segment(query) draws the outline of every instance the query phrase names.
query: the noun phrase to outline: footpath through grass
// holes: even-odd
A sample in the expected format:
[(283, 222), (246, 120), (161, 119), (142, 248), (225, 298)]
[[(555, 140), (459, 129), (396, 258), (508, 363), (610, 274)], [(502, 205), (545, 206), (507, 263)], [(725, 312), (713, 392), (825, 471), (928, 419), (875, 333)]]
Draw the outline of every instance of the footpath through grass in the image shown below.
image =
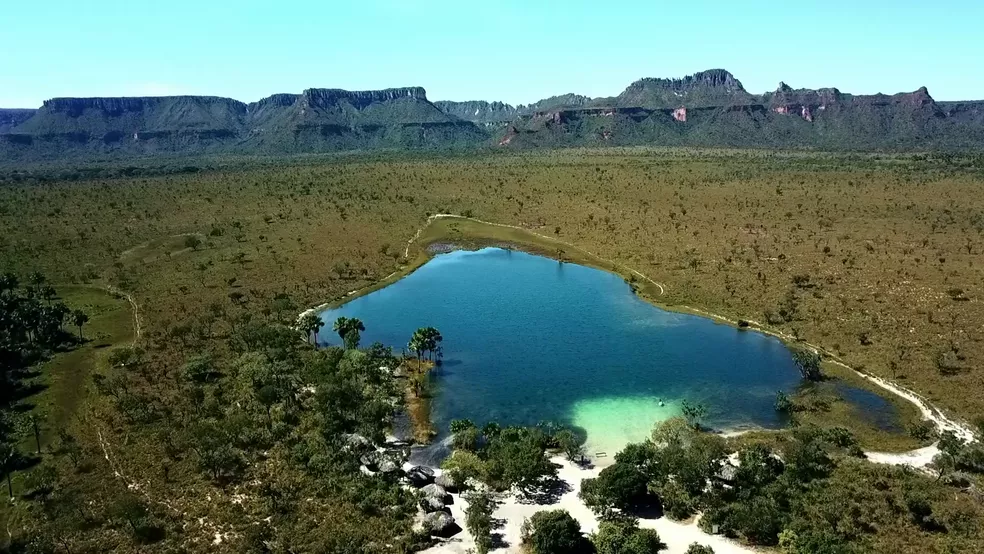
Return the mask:
[[(41, 453), (39, 462), (49, 455), (48, 449), (56, 440), (60, 430), (71, 431), (78, 423), (76, 416), (83, 412), (87, 396), (92, 388), (91, 375), (107, 368), (109, 355), (115, 347), (129, 344), (134, 340), (133, 315), (129, 302), (95, 286), (67, 285), (57, 287), (58, 295), (70, 309), (82, 309), (91, 319), (82, 329), (84, 342), (73, 350), (56, 354), (38, 367), (37, 384), (38, 393), (27, 399), (31, 414), (39, 419), (40, 443)], [(21, 443), (21, 453), (26, 456), (37, 456), (38, 445), (33, 432), (27, 433)], [(4, 502), (0, 508), (0, 526), (5, 528), (14, 504)], [(15, 472), (12, 481), (14, 496), (18, 496), (26, 472)], [(75, 327), (72, 333), (79, 333)]]

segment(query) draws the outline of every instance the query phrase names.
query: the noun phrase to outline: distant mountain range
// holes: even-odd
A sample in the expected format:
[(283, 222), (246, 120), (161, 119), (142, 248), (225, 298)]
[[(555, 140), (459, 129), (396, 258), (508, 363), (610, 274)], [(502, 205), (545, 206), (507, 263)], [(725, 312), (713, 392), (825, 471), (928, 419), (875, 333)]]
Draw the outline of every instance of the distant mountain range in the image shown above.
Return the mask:
[(38, 110), (0, 110), (0, 162), (103, 158), (160, 154), (253, 153), (271, 154), (386, 149), (502, 149), (610, 145), (653, 145), (913, 151), (943, 149), (984, 150), (984, 101), (936, 102), (926, 89), (892, 95), (851, 95), (835, 89), (793, 89), (782, 82), (773, 93), (750, 94), (730, 72), (717, 68), (680, 79), (640, 79), (615, 97), (594, 99), (572, 93), (554, 97), (526, 106), (484, 101), (429, 101), (423, 88), (414, 87), (358, 92), (330, 89), (310, 89), (298, 94), (276, 94), (249, 105), (229, 98), (198, 96), (111, 98), (58, 98), (46, 101)]

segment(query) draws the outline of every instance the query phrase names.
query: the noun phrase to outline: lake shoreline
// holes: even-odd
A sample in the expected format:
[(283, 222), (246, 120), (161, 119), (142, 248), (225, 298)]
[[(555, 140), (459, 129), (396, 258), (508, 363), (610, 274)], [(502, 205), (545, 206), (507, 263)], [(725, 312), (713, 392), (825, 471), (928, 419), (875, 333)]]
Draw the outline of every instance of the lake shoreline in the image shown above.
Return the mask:
[[(713, 322), (743, 331), (754, 331), (760, 334), (778, 339), (786, 347), (806, 347), (823, 354), (830, 363), (848, 371), (870, 385), (865, 388), (892, 402), (912, 409), (941, 429), (957, 429), (962, 436), (969, 432), (967, 427), (946, 417), (937, 409), (913, 392), (851, 367), (844, 363), (835, 355), (815, 345), (764, 325), (752, 319), (735, 319), (688, 305), (665, 305), (657, 299), (666, 291), (664, 287), (637, 271), (619, 266), (569, 244), (518, 227), (495, 224), (448, 214), (439, 214), (428, 218), (427, 224), (419, 229), (407, 245), (406, 254), (408, 259), (412, 249), (415, 253), (413, 260), (377, 282), (306, 310), (302, 315), (334, 308), (381, 289), (412, 274), (437, 255), (452, 250), (476, 251), (490, 246), (513, 249), (553, 259), (564, 263), (568, 262), (601, 270), (623, 278), (638, 298), (662, 310), (705, 318)], [(432, 229), (436, 223), (446, 224), (450, 222), (483, 225), (505, 228), (511, 232), (519, 231), (552, 243), (570, 248), (554, 250), (545, 246), (499, 236), (481, 236), (481, 230), (468, 237), (454, 236), (457, 231)], [(441, 244), (441, 249), (431, 249), (434, 244)], [(634, 276), (640, 276), (644, 283)], [(658, 289), (659, 295), (652, 295)]]

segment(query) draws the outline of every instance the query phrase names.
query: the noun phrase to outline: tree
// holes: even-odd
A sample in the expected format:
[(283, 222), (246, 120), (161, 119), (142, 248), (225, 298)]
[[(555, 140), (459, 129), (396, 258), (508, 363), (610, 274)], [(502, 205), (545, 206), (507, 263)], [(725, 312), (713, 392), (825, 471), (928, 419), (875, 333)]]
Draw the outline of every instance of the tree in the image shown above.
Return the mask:
[(775, 407), (776, 411), (783, 413), (791, 413), (794, 408), (793, 402), (787, 394), (780, 390), (776, 393)]
[(585, 453), (583, 443), (572, 429), (563, 429), (555, 435), (555, 439), (566, 456), (572, 462), (576, 460), (583, 461)]
[(545, 440), (542, 434), (534, 429), (510, 427), (505, 429), (485, 446), (483, 452), (486, 456), (488, 484), (499, 490), (505, 490), (515, 486), (524, 492), (533, 490), (542, 485), (544, 479), (556, 475), (556, 468), (545, 455)]
[(306, 333), (307, 340), (312, 341), (315, 347), (317, 347), (318, 341), (318, 333), (324, 325), (324, 323), (320, 316), (313, 313), (307, 313), (302, 317), (298, 323), (299, 328)]
[(193, 250), (197, 250), (199, 246), (200, 246), (202, 242), (200, 238), (196, 235), (192, 234), (187, 236), (184, 241), (184, 246)]
[(486, 464), (475, 452), (460, 450), (455, 450), (441, 465), (442, 469), (449, 474), (455, 483), (466, 483), (469, 479), (486, 480), (487, 468)]
[(11, 475), (15, 468), (17, 459), (17, 449), (13, 443), (3, 440), (0, 444), (0, 469), (4, 473), (7, 483), (9, 497), (13, 500), (13, 494), (11, 480)]
[(83, 339), (82, 329), (85, 324), (89, 321), (89, 316), (83, 311), (79, 309), (71, 311), (70, 317), (73, 324), (78, 327), (79, 333), (79, 340), (82, 341)]
[(648, 491), (648, 478), (640, 469), (630, 464), (617, 462), (612, 465), (603, 469), (597, 478), (582, 480), (581, 491), (579, 495), (586, 505), (598, 514), (608, 514), (614, 509), (622, 511), (630, 511), (646, 505), (652, 500)]
[(693, 429), (697, 430), (701, 428), (701, 422), (707, 414), (707, 409), (703, 404), (697, 403), (692, 403), (686, 400), (682, 402), (681, 410), (683, 415), (687, 422)]
[(522, 532), (523, 542), (528, 545), (533, 554), (575, 554), (592, 552), (591, 544), (581, 532), (580, 524), (565, 510), (551, 510), (538, 512), (523, 523)]
[(357, 349), (361, 338), (361, 332), (365, 331), (365, 327), (362, 321), (357, 318), (352, 318), (340, 317), (334, 322), (333, 329), (341, 338), (346, 349)]
[(821, 367), (821, 357), (819, 353), (811, 349), (805, 349), (799, 348), (793, 350), (792, 354), (793, 360), (799, 369), (805, 380), (817, 382), (823, 380), (823, 375)]
[(216, 381), (220, 375), (213, 358), (210, 354), (203, 354), (192, 357), (183, 367), (183, 373), (186, 378), (195, 383), (201, 384)]
[(603, 520), (599, 525), (598, 531), (591, 538), (598, 554), (655, 554), (667, 548), (661, 540), (657, 532), (652, 529), (640, 529), (635, 518), (620, 517), (616, 518)]
[(498, 504), (489, 491), (483, 490), (469, 494), (467, 498), (469, 504), (466, 513), (466, 527), (474, 538), (478, 554), (485, 554), (491, 550), (493, 546), (491, 533), (494, 527), (494, 522), (492, 515)]
[(479, 430), (472, 421), (466, 419), (451, 420), (450, 426), (450, 430), (452, 434), (452, 444), (454, 449), (459, 450), (465, 450), (474, 451), (478, 448)]
[(408, 348), (416, 354), (419, 363), (423, 358), (424, 353), (428, 353), (430, 358), (433, 359), (433, 354), (440, 351), (440, 345), (443, 340), (441, 333), (435, 327), (423, 327), (414, 331), (408, 344)]

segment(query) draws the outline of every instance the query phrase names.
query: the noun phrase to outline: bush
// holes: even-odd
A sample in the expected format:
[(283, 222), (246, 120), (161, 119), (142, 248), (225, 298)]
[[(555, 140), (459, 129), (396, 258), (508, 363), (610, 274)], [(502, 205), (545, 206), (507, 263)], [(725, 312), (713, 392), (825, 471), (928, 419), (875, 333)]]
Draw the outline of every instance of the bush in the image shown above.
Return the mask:
[(685, 419), (690, 426), (695, 429), (700, 429), (702, 420), (707, 414), (707, 409), (703, 404), (697, 403), (691, 403), (685, 399), (682, 403), (681, 410)]
[(554, 437), (557, 442), (559, 447), (570, 461), (583, 460), (585, 452), (582, 440), (570, 429), (561, 429)]
[(614, 458), (616, 463), (620, 463), (632, 465), (640, 469), (648, 478), (652, 479), (661, 473), (661, 469), (657, 461), (657, 451), (653, 443), (648, 441), (641, 443), (631, 443), (625, 446), (622, 451), (618, 452)]
[(637, 520), (628, 518), (601, 521), (597, 534), (592, 535), (591, 539), (595, 547), (597, 554), (645, 554), (656, 553), (666, 548), (656, 531), (652, 529), (639, 529)]
[(819, 381), (823, 379), (823, 375), (821, 367), (821, 355), (815, 351), (807, 349), (795, 349), (792, 354), (794, 363), (796, 364), (804, 378), (810, 381)]
[(597, 513), (605, 513), (613, 509), (628, 511), (648, 504), (651, 499), (647, 488), (648, 480), (639, 468), (629, 463), (617, 463), (602, 470), (597, 479), (583, 479), (580, 496), (587, 506)]
[(486, 446), (483, 452), (488, 470), (486, 483), (498, 490), (506, 490), (514, 486), (524, 491), (533, 489), (540, 485), (544, 478), (556, 475), (556, 467), (545, 456), (544, 435), (536, 429), (506, 428)]
[(658, 492), (665, 514), (675, 520), (685, 520), (692, 516), (697, 510), (697, 500), (688, 493), (685, 488), (674, 481), (669, 481), (661, 487)]
[(529, 548), (532, 554), (569, 554), (590, 553), (593, 549), (591, 544), (581, 532), (580, 524), (565, 510), (538, 511), (532, 517), (525, 521), (522, 527), (522, 540)]
[(475, 492), (468, 496), (469, 505), (466, 511), (466, 526), (474, 538), (478, 554), (485, 554), (491, 550), (493, 545), (491, 533), (494, 528), (492, 514), (497, 507), (497, 503), (489, 492)]
[(910, 425), (909, 432), (910, 436), (920, 441), (927, 441), (933, 438), (935, 431), (935, 427), (929, 422), (925, 421), (921, 421)]
[(485, 462), (472, 452), (459, 450), (452, 453), (441, 465), (442, 469), (446, 471), (456, 483), (464, 484), (469, 479), (473, 479), (483, 481), (486, 479), (487, 469)]
[(776, 411), (783, 413), (790, 413), (793, 411), (794, 407), (793, 403), (789, 396), (780, 390), (781, 391), (777, 391), (775, 403), (775, 407)]
[(709, 546), (699, 544), (695, 542), (690, 545), (684, 554), (714, 554), (714, 550)]

